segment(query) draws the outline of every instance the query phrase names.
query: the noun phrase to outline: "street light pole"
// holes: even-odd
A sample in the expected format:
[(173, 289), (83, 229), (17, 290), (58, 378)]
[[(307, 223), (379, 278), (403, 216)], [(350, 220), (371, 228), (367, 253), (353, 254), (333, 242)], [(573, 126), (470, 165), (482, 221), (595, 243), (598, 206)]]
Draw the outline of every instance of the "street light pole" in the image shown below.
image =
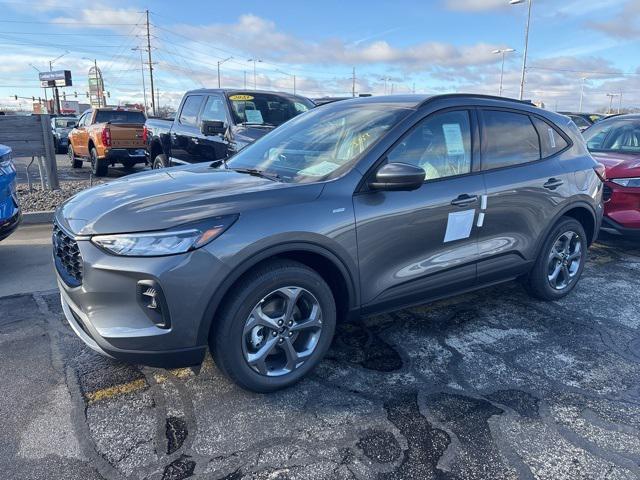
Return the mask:
[(220, 61), (217, 61), (217, 78), (218, 88), (221, 88), (221, 80), (220, 69), (220, 65), (232, 59), (233, 58), (232, 56)]
[(582, 77), (581, 80), (581, 89), (580, 96), (579, 109), (579, 113), (582, 113), (583, 109), (583, 103), (584, 89), (584, 85), (587, 78), (586, 77)]
[(499, 86), (499, 96), (502, 96), (503, 88), (503, 79), (504, 71), (505, 57), (506, 53), (516, 52), (515, 51), (515, 49), (511, 48), (508, 48), (504, 49), (497, 49), (492, 51), (493, 54), (501, 54), (502, 58), (501, 67), (500, 81)]
[(526, 25), (525, 30), (525, 41), (523, 55), (523, 60), (521, 77), (519, 97), (520, 100), (523, 100), (524, 94), (524, 89), (526, 72), (526, 68), (528, 49), (528, 44), (529, 32), (531, 16), (532, 4), (532, 0), (514, 0), (510, 0), (510, 5), (518, 5), (523, 3), (527, 1), (528, 5), (528, 9)]
[(144, 49), (139, 47), (135, 47), (130, 50), (136, 51), (136, 50), (140, 52), (141, 70), (142, 85), (143, 89), (143, 93), (144, 109), (146, 115), (147, 113), (147, 103), (146, 88), (145, 81), (144, 68), (143, 51)]
[[(60, 103), (58, 87), (56, 85), (53, 90), (54, 96), (54, 113), (59, 114), (61, 113), (61, 107)], [(53, 63), (70, 53), (69, 51), (64, 51), (66, 52), (61, 55), (60, 55), (54, 59), (49, 61), (50, 72), (52, 71), (52, 67)]]

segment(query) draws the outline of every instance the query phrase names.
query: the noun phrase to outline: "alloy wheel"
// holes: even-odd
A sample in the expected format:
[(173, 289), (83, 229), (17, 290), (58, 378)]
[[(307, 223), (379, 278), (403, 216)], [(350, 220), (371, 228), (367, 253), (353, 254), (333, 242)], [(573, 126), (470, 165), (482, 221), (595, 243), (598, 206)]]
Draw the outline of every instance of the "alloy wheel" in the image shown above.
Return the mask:
[(547, 274), (549, 283), (554, 290), (562, 290), (568, 287), (576, 277), (581, 268), (583, 249), (583, 240), (575, 231), (567, 231), (558, 236), (554, 243), (549, 254), (548, 270)]
[(288, 286), (273, 291), (267, 295), (253, 308), (246, 321), (243, 330), (242, 346), (244, 359), (253, 370), (264, 376), (281, 376), (291, 373), (305, 363), (311, 356), (317, 347), (322, 328), (322, 310), (318, 301), (312, 293), (302, 287)]

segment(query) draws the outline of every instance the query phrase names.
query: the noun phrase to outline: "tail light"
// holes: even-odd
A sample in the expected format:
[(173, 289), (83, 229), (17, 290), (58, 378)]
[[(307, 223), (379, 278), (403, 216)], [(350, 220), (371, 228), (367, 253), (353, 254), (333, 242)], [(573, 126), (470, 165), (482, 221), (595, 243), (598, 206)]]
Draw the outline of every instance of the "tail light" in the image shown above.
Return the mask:
[(103, 146), (107, 147), (111, 147), (111, 134), (109, 128), (106, 127), (102, 130), (101, 134), (101, 138)]
[(142, 139), (143, 143), (146, 144), (147, 144), (148, 136), (148, 130), (146, 126), (143, 126)]
[(604, 165), (600, 163), (599, 163), (594, 167), (593, 168), (596, 174), (602, 182), (606, 182), (607, 179), (606, 174), (606, 170)]

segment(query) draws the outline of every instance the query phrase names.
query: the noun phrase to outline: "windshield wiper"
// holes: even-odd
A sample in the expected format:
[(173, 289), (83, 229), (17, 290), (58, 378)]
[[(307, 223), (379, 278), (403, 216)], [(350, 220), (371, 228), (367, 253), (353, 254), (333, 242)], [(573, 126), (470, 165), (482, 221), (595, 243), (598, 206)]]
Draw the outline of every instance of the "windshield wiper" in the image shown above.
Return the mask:
[(261, 123), (255, 122), (242, 122), (238, 124), (242, 126), (262, 127), (276, 127), (276, 125), (269, 123), (265, 122)]
[(276, 181), (278, 181), (282, 178), (277, 173), (269, 172), (262, 170), (251, 168), (230, 168), (230, 169), (239, 173), (243, 173), (247, 174), (261, 177)]

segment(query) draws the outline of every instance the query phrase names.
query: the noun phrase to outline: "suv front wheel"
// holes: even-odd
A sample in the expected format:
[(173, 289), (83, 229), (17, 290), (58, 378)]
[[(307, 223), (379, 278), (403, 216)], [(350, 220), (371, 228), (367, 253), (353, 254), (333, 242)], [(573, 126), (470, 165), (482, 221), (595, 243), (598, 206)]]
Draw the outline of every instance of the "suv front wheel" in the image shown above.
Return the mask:
[(329, 347), (335, 330), (336, 316), (335, 302), (330, 288), (318, 273), (301, 263), (285, 260), (277, 260), (268, 263), (249, 273), (236, 285), (215, 320), (210, 339), (210, 345), (215, 362), (221, 371), (245, 389), (260, 392), (270, 392), (292, 385), (312, 370), (322, 359)]
[(557, 300), (567, 295), (576, 285), (582, 273), (587, 257), (587, 238), (582, 224), (573, 218), (563, 217), (558, 221), (549, 234), (539, 254), (535, 264), (527, 279), (526, 286), (528, 290), (533, 296), (545, 300)]

